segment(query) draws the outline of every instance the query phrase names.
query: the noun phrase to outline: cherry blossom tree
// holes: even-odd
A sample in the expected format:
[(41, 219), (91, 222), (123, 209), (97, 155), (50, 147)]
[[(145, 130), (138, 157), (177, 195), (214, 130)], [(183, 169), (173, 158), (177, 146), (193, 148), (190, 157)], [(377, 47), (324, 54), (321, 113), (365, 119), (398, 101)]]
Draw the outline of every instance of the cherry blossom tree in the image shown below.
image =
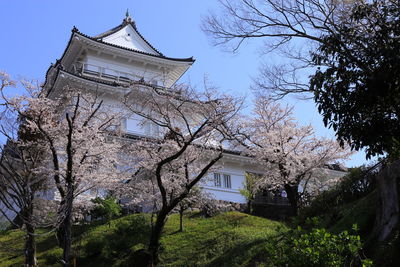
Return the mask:
[[(0, 162), (0, 212), (10, 223), (26, 232), (24, 251), (25, 259), (25, 266), (36, 266), (36, 256), (35, 231), (37, 227), (49, 226), (44, 218), (40, 218), (33, 210), (38, 207), (35, 200), (45, 192), (48, 186), (46, 177), (40, 175), (38, 171), (43, 164), (47, 164), (45, 154), (40, 144), (33, 141), (35, 137), (31, 135), (22, 134), (24, 126), (24, 117), (16, 117), (17, 114), (9, 112), (7, 100), (4, 95), (5, 88), (15, 86), (16, 82), (11, 80), (8, 74), (1, 72), (0, 76), (0, 90), (2, 97), (1, 105), (2, 107), (0, 118), (1, 123), (0, 134), (5, 141), (0, 150), (1, 155)], [(30, 87), (29, 83), (25, 82), (23, 83), (28, 90)]]
[(138, 138), (127, 147), (127, 154), (131, 161), (128, 165), (135, 169), (130, 182), (125, 185), (126, 190), (136, 191), (136, 197), (141, 194), (145, 198), (150, 195), (156, 207), (156, 219), (153, 226), (148, 249), (150, 265), (157, 265), (160, 243), (160, 238), (169, 213), (187, 198), (193, 189), (208, 173), (219, 167), (220, 160), (223, 155), (222, 142), (228, 139), (226, 126), (236, 116), (242, 100), (224, 95), (217, 95), (214, 90), (210, 89), (203, 92), (199, 92), (191, 88), (183, 86), (178, 90), (159, 90), (155, 88), (150, 88), (144, 92), (139, 88), (135, 88), (126, 96), (125, 105), (133, 114), (142, 118), (143, 123), (150, 123), (159, 129), (159, 136)]
[(347, 149), (341, 147), (337, 141), (321, 137), (316, 136), (311, 125), (303, 126), (299, 125), (294, 119), (292, 115), (292, 108), (287, 106), (283, 107), (278, 103), (264, 96), (259, 96), (255, 103), (254, 113), (252, 117), (245, 120), (242, 125), (242, 131), (244, 131), (245, 141), (241, 143), (246, 146), (249, 154), (253, 156), (260, 164), (266, 173), (256, 183), (259, 188), (284, 189), (291, 205), (296, 213), (300, 199), (299, 190), (299, 185), (303, 181), (303, 187), (307, 186), (307, 182), (313, 175), (327, 164), (336, 162), (347, 158), (352, 153)]
[[(82, 92), (65, 86), (62, 94), (55, 98), (51, 99), (45, 96), (39, 89), (30, 87), (30, 89), (34, 94), (8, 97), (3, 93), (3, 98), (7, 112), (22, 120), (24, 126), (19, 128), (19, 136), (32, 136), (29, 142), (39, 146), (46, 158), (35, 170), (35, 174), (51, 182), (55, 195), (59, 197), (60, 202), (57, 214), (57, 236), (63, 251), (63, 262), (64, 266), (70, 266), (71, 256), (71, 227), (73, 216), (73, 205), (81, 204), (90, 198), (89, 191), (96, 188), (106, 189), (111, 182), (119, 180), (117, 167), (120, 144), (117, 137), (120, 120), (120, 115), (113, 107), (107, 106), (95, 95)], [(25, 145), (30, 144), (20, 137), (17, 141)]]

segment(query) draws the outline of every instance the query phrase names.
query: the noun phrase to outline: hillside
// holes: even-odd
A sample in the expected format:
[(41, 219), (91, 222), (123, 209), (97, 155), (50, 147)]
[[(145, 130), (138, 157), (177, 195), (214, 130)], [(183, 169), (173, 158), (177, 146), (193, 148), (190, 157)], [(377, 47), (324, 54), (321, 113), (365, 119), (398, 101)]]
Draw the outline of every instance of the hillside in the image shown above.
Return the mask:
[[(175, 214), (169, 217), (162, 240), (161, 266), (258, 266), (257, 261), (263, 261), (262, 250), (272, 237), (284, 232), (288, 229), (284, 224), (266, 219), (237, 212), (229, 212), (210, 218), (206, 218), (186, 215), (184, 219), (185, 232), (176, 232), (179, 228), (179, 217)], [(149, 230), (148, 222), (151, 218), (147, 215), (131, 215), (111, 221), (111, 224), (97, 222), (84, 226), (75, 227), (73, 233), (75, 237), (74, 247), (77, 252), (77, 266), (127, 266), (132, 251), (140, 249), (146, 244)], [(19, 266), (23, 264), (22, 250), (24, 238), (22, 232), (17, 229), (0, 234), (0, 258), (1, 266)], [(38, 260), (40, 266), (59, 266), (58, 261), (62, 252), (56, 245), (56, 240), (54, 234), (38, 236)]]
[[(400, 250), (400, 226), (396, 230), (388, 240), (382, 244), (378, 245), (373, 232), (374, 222), (376, 214), (376, 208), (378, 199), (376, 190), (364, 197), (340, 207), (339, 214), (340, 219), (334, 224), (329, 227), (329, 230), (334, 233), (338, 233), (347, 229), (351, 229), (353, 224), (357, 224), (359, 230), (358, 232), (363, 240), (365, 255), (369, 258), (373, 259), (375, 266), (389, 267), (394, 266), (400, 266), (400, 256), (398, 253)], [(322, 225), (322, 227), (326, 227), (326, 225)]]

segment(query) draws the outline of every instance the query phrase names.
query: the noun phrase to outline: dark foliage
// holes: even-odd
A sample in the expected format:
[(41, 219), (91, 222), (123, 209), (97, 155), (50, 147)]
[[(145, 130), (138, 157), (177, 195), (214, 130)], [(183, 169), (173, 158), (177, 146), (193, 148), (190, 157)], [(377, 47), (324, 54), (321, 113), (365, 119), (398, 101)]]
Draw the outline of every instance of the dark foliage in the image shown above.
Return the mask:
[(350, 169), (349, 174), (344, 177), (341, 182), (334, 187), (328, 190), (323, 192), (319, 195), (306, 207), (300, 212), (300, 221), (304, 220), (311, 217), (324, 215), (325, 216), (329, 216), (331, 223), (335, 223), (339, 219), (338, 214), (339, 206), (346, 204), (366, 196), (372, 192), (376, 188), (375, 175), (375, 168), (371, 169), (367, 169), (363, 167)]
[(354, 7), (345, 21), (337, 25), (337, 32), (325, 35), (317, 50), (313, 54), (313, 63), (318, 66), (322, 66), (311, 78), (311, 89), (314, 93), (314, 98), (326, 126), (330, 126), (336, 131), (338, 139), (343, 143), (349, 143), (354, 150), (365, 148), (368, 157), (385, 153), (391, 153), (400, 137), (400, 16), (400, 1), (384, 1), (376, 0), (371, 2), (359, 3)]
[(396, 227), (398, 228), (394, 231), (389, 239), (378, 247), (376, 249), (376, 253), (374, 256), (376, 262), (376, 266), (388, 267), (395, 266), (400, 266), (400, 258), (399, 254), (400, 248), (400, 227)]
[(114, 232), (102, 236), (94, 235), (93, 238), (89, 238), (88, 242), (84, 245), (83, 249), (87, 258), (89, 259), (95, 257), (102, 259), (106, 262), (116, 258), (126, 258), (130, 254), (133, 247), (142, 245), (143, 240), (148, 240), (151, 228), (147, 220), (142, 216), (135, 216), (127, 220), (119, 221), (114, 227)]

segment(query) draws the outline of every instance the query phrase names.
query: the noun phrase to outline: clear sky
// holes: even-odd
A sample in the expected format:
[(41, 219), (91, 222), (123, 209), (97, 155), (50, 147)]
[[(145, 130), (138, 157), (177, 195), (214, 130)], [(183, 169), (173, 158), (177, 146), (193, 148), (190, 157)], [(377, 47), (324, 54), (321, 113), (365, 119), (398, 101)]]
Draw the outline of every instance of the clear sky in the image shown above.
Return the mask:
[[(252, 77), (256, 76), (260, 63), (260, 54), (256, 52), (259, 44), (255, 41), (246, 44), (235, 54), (224, 52), (218, 47), (213, 47), (205, 35), (200, 29), (201, 18), (206, 15), (208, 10), (217, 8), (216, 0), (120, 0), (116, 1), (102, 0), (71, 0), (65, 1), (43, 0), (38, 1), (28, 0), (1, 0), (2, 13), (0, 17), (0, 23), (2, 31), (0, 36), (0, 68), (15, 77), (21, 77), (43, 81), (46, 72), (50, 64), (60, 57), (65, 49), (71, 33), (71, 29), (75, 26), (82, 32), (88, 35), (96, 35), (122, 23), (127, 8), (135, 21), (138, 29), (149, 42), (166, 56), (186, 58), (192, 56), (197, 60), (181, 80), (201, 87), (205, 75), (215, 85), (225, 92), (248, 97), (248, 107), (251, 108), (251, 93), (249, 89)], [(315, 106), (312, 102), (297, 101), (292, 99), (290, 103), (295, 105), (295, 116), (303, 124), (311, 123), (319, 135), (333, 137), (334, 133), (323, 126), (321, 117), (317, 112)], [(365, 164), (365, 153), (357, 153), (345, 164), (350, 167)]]

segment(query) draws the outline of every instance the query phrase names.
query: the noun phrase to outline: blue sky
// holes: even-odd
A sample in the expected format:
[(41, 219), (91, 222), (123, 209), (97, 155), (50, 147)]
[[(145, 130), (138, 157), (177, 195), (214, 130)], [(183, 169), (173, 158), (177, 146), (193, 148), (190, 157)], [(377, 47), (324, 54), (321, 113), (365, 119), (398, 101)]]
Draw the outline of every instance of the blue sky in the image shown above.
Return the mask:
[[(2, 0), (1, 4), (2, 14), (0, 18), (0, 23), (2, 31), (0, 42), (0, 70), (6, 71), (15, 77), (21, 77), (43, 81), (45, 73), (51, 63), (60, 58), (66, 46), (70, 36), (72, 27), (75, 26), (82, 32), (89, 35), (96, 35), (120, 24), (128, 8), (139, 30), (151, 44), (164, 54), (171, 57), (193, 57), (197, 60), (181, 80), (201, 87), (205, 76), (221, 90), (237, 95), (248, 96), (249, 102), (248, 106), (251, 107), (251, 93), (249, 89), (252, 77), (256, 76), (260, 65), (260, 54), (256, 51), (260, 44), (256, 41), (244, 44), (237, 54), (224, 52), (221, 48), (211, 46), (209, 41), (205, 35), (200, 29), (201, 17), (206, 15), (208, 10), (217, 8), (216, 0), (170, 0), (166, 1), (158, 0), (120, 0), (116, 1), (96, 0), (71, 0), (65, 1), (43, 0), (38, 1), (28, 0)], [(295, 105), (295, 117), (303, 124), (311, 123), (319, 135), (333, 137), (334, 133), (323, 126), (322, 120), (313, 103), (289, 99), (288, 102)], [(360, 152), (354, 155), (350, 161), (345, 164), (348, 166), (357, 166), (365, 163), (365, 154)], [(271, 60), (280, 60), (276, 57), (270, 57)]]

